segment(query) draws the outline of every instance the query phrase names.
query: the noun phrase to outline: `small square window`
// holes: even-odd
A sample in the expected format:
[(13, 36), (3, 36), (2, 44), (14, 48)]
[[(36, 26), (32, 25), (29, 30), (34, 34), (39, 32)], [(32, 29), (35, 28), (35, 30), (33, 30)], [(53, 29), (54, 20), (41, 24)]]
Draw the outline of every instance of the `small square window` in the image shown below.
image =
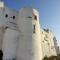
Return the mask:
[(33, 33), (35, 33), (35, 25), (33, 25), (34, 28)]
[(34, 19), (37, 20), (37, 16), (35, 14)]
[(8, 15), (8, 14), (6, 14), (5, 16), (7, 19)]
[(13, 19), (15, 19), (15, 16), (13, 16)]

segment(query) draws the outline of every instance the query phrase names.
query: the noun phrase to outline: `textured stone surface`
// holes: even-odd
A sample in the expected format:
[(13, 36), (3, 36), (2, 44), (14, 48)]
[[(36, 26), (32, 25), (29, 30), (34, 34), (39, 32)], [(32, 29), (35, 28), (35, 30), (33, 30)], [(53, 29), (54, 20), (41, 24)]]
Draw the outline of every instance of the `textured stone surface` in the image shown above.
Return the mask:
[[(17, 60), (42, 60), (42, 55), (41, 46), (40, 42), (41, 44), (40, 35), (40, 27), (39, 20), (39, 16), (38, 12), (34, 9), (30, 8), (22, 8), (19, 12), (17, 23), (21, 34), (20, 33), (19, 46), (18, 44), (19, 48), (18, 46)], [(34, 15), (33, 15), (34, 13), (37, 17), (37, 20), (34, 19)], [(34, 27), (35, 24), (35, 33), (33, 33)], [(32, 18), (27, 18), (30, 17)]]

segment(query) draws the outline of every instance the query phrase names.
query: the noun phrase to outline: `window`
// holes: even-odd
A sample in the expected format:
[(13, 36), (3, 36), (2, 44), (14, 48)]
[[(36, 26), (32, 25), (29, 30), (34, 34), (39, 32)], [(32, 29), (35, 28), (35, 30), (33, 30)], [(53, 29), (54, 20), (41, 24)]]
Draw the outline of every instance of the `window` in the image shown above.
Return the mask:
[(35, 14), (34, 19), (37, 20), (37, 16)]
[(33, 25), (33, 30), (34, 28), (33, 33), (35, 33), (35, 25)]
[(7, 19), (8, 15), (8, 14), (6, 14), (5, 16)]
[(15, 16), (13, 16), (13, 19), (15, 19)]
[(28, 18), (33, 18), (30, 16), (28, 16)]

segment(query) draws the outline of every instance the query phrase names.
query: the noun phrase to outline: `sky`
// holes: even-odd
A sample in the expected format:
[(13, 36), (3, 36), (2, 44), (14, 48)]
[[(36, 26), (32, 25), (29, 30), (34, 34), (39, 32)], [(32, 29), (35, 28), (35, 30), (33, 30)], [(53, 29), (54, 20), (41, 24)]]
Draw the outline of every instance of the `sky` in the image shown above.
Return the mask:
[(48, 28), (53, 32), (56, 37), (58, 43), (60, 46), (60, 0), (4, 0), (5, 3), (9, 8), (18, 10), (23, 7), (32, 7), (38, 10), (40, 15), (40, 24), (42, 28)]

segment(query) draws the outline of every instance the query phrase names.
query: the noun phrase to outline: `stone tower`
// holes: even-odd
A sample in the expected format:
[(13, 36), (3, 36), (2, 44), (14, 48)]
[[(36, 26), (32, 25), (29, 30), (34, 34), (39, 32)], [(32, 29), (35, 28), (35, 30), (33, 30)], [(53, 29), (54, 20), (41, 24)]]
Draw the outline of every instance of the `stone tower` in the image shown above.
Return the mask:
[(3, 16), (4, 20), (3, 18), (4, 23), (3, 27), (4, 26), (5, 33), (4, 31), (3, 43), (2, 46), (3, 56), (3, 60), (9, 60), (10, 59), (11, 60), (16, 59), (16, 54), (17, 46), (18, 42), (17, 44), (18, 40), (19, 34), (18, 28), (16, 22), (17, 24), (16, 19), (17, 21), (17, 16), (18, 12), (14, 10), (10, 10), (9, 8), (5, 7), (4, 10)]
[(3, 1), (0, 1), (0, 48), (3, 52), (3, 60), (10, 60), (8, 59), (12, 60), (10, 59), (16, 59), (16, 54), (17, 44), (18, 40), (17, 42), (19, 34), (17, 24), (16, 25), (17, 16), (18, 12), (12, 9), (10, 9), (6, 6), (5, 6)]
[(40, 28), (39, 19), (39, 15), (38, 11), (32, 8), (24, 8), (20, 9), (18, 16), (17, 22), (20, 32), (20, 37), (18, 45), (17, 56), (17, 60), (42, 60), (42, 56), (41, 45), (41, 41)]

